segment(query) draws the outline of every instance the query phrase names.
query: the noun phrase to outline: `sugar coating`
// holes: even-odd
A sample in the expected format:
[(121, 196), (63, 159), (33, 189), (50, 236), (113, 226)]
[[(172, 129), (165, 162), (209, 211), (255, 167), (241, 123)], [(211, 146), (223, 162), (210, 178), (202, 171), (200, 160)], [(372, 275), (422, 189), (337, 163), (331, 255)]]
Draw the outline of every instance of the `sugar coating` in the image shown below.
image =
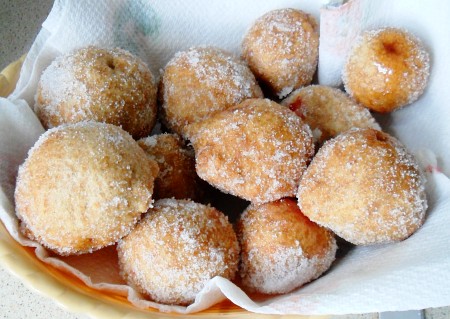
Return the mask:
[(334, 235), (328, 230), (317, 225), (307, 219), (300, 211), (295, 200), (291, 199), (283, 199), (278, 201), (260, 205), (251, 205), (245, 210), (237, 224), (237, 232), (241, 247), (241, 256), (240, 273), (243, 287), (249, 291), (269, 294), (286, 293), (291, 291), (316, 278), (329, 268), (334, 260), (337, 247)]
[(283, 98), (294, 90), (311, 82), (317, 66), (319, 37), (317, 24), (314, 18), (300, 10), (288, 8), (270, 11), (256, 20), (244, 37), (242, 45), (242, 55), (259, 81), (279, 98)]
[(129, 235), (120, 241), (118, 245), (119, 262), (122, 276), (133, 286), (153, 300), (165, 304), (172, 304), (187, 305), (193, 302), (197, 294), (211, 278), (218, 276), (233, 279), (237, 271), (239, 256), (239, 245), (233, 228), (224, 214), (212, 207), (203, 205), (187, 200), (163, 199), (158, 201), (141, 222)]
[(41, 76), (38, 86), (34, 110), (45, 127), (50, 128), (66, 123), (74, 123), (82, 121), (91, 120), (118, 125), (136, 137), (143, 137), (148, 135), (154, 126), (156, 119), (156, 85), (152, 73), (144, 62), (127, 51), (118, 48), (112, 49), (105, 49), (89, 46), (58, 57), (45, 69)]
[(155, 180), (154, 194), (153, 198), (157, 199), (166, 198), (186, 199), (188, 198), (194, 200), (200, 197), (201, 193), (197, 175), (195, 169), (195, 159), (193, 150), (186, 148), (181, 138), (178, 135), (165, 133), (151, 136), (138, 140), (139, 146), (146, 152), (147, 156), (157, 162), (159, 167), (159, 172), (158, 176)]
[(333, 137), (352, 128), (372, 128), (382, 130), (379, 125), (371, 114), (369, 110), (356, 102), (339, 89), (320, 85), (312, 85), (298, 89), (287, 97), (281, 104), (287, 106), (305, 121), (311, 127), (316, 142), (320, 144)]
[(330, 229), (339, 236), (352, 243), (361, 245), (400, 241), (414, 233), (423, 223), (427, 207), (425, 188), (425, 179), (415, 159), (398, 140), (386, 133), (371, 129), (353, 129), (326, 142), (316, 155), (302, 178), (298, 192), (298, 204), (303, 213), (313, 221)]
[(300, 118), (287, 108), (267, 99), (249, 99), (236, 106), (220, 112), (201, 122), (190, 125), (187, 129), (187, 135), (195, 150), (197, 175), (220, 190), (253, 202), (260, 203), (271, 201), (289, 196), (294, 196), (301, 176), (314, 153), (314, 147), (311, 130)]
[(391, 28), (383, 28), (364, 32), (356, 39), (345, 63), (342, 76), (345, 89), (356, 101), (377, 112), (389, 112), (414, 102), (423, 94), (428, 82), (430, 71), (430, 56), (420, 39), (403, 29)]
[(22, 229), (32, 238), (61, 255), (88, 253), (114, 243), (130, 231), (152, 204), (153, 183), (158, 171), (157, 164), (149, 159), (129, 134), (114, 125), (91, 122), (81, 122), (76, 124), (59, 126), (44, 133), (30, 150), (27, 159), (19, 169), (15, 193), (16, 213), (22, 224)]
[(172, 130), (183, 136), (183, 128), (187, 125), (198, 121), (216, 112), (238, 104), (247, 98), (262, 97), (262, 92), (257, 83), (253, 74), (244, 62), (225, 51), (215, 47), (203, 46), (199, 47), (193, 47), (185, 51), (179, 52), (170, 60), (163, 71), (160, 94), (162, 117), (163, 122)]

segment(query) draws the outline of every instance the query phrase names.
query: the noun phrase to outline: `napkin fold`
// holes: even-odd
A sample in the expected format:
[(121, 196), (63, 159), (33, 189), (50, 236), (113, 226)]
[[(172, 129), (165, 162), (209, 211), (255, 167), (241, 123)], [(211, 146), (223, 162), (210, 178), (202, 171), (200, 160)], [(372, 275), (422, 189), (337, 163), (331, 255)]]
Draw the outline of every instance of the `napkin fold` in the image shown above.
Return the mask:
[[(0, 218), (12, 236), (22, 245), (37, 247), (36, 254), (43, 261), (73, 273), (86, 284), (97, 289), (127, 296), (136, 307), (153, 307), (163, 311), (191, 313), (203, 310), (226, 298), (247, 310), (260, 313), (317, 315), (409, 310), (450, 305), (450, 256), (448, 246), (450, 239), (450, 179), (450, 119), (449, 94), (444, 77), (450, 74), (447, 52), (450, 52), (450, 25), (446, 15), (450, 10), (450, 3), (445, 1), (388, 1), (352, 0), (340, 6), (321, 7), (322, 3), (304, 0), (230, 1), (213, 2), (205, 0), (188, 1), (174, 0), (168, 1), (144, 0), (79, 1), (57, 0), (26, 58), (15, 91), (6, 99), (0, 99)], [(299, 8), (320, 19), (320, 53), (318, 74), (320, 83), (339, 87), (342, 66), (354, 38), (363, 30), (380, 26), (396, 26), (406, 28), (421, 38), (431, 53), (432, 63), (430, 82), (425, 94), (415, 103), (389, 115), (377, 117), (384, 129), (396, 136), (418, 157), (427, 175), (427, 190), (430, 206), (425, 224), (411, 237), (401, 243), (353, 248), (335, 262), (331, 269), (324, 276), (291, 293), (262, 300), (253, 300), (234, 284), (222, 277), (213, 278), (199, 294), (194, 304), (184, 307), (162, 305), (143, 299), (141, 295), (125, 284), (119, 275), (115, 247), (110, 247), (90, 255), (66, 257), (55, 256), (36, 243), (21, 236), (17, 228), (13, 195), (17, 168), (24, 160), (28, 150), (44, 131), (32, 110), (36, 88), (40, 75), (56, 56), (82, 46), (92, 44), (108, 47), (120, 46), (138, 55), (148, 64), (156, 76), (175, 52), (203, 44), (215, 45), (238, 55), (243, 35), (256, 18), (271, 10), (285, 7)]]

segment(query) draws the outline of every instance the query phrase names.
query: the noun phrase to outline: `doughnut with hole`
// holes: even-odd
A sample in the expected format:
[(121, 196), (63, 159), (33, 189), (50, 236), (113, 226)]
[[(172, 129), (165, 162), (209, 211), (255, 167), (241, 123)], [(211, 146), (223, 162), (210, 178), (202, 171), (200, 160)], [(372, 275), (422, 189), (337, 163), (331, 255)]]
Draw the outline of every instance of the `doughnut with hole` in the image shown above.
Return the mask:
[(120, 126), (135, 138), (148, 136), (156, 123), (157, 113), (157, 86), (154, 77), (146, 64), (140, 59), (127, 51), (118, 48), (112, 49), (105, 49), (93, 46), (89, 46), (58, 57), (45, 69), (40, 78), (35, 99), (34, 110), (45, 128), (51, 128), (66, 123), (75, 123), (83, 121), (92, 121), (103, 122)]

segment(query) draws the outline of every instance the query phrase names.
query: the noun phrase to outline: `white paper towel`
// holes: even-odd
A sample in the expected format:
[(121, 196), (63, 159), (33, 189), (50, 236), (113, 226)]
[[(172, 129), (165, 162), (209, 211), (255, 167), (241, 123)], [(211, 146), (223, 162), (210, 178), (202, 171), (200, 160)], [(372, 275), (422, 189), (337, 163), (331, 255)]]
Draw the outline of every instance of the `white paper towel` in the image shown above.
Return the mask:
[[(54, 265), (70, 269), (88, 285), (117, 294), (127, 294), (137, 307), (155, 307), (163, 311), (190, 313), (204, 309), (226, 297), (243, 308), (260, 313), (309, 314), (341, 314), (418, 309), (450, 305), (450, 229), (450, 179), (450, 126), (446, 126), (450, 119), (449, 95), (444, 77), (449, 74), (450, 26), (446, 16), (450, 11), (450, 3), (443, 1), (387, 1), (353, 0), (338, 8), (320, 8), (321, 2), (284, 0), (216, 1), (198, 0), (191, 2), (178, 0), (162, 1), (137, 1), (125, 0), (103, 1), (62, 1), (57, 1), (28, 55), (15, 91), (8, 99), (0, 99), (0, 217), (14, 238), (23, 244), (38, 247), (36, 251), (40, 258)], [(402, 26), (407, 28), (422, 38), (432, 54), (432, 72), (429, 86), (422, 98), (412, 105), (380, 119), (385, 129), (400, 138), (420, 159), (427, 172), (430, 209), (424, 226), (410, 238), (398, 244), (355, 248), (336, 262), (325, 276), (291, 293), (257, 302), (253, 301), (231, 282), (222, 278), (213, 278), (199, 296), (195, 303), (187, 308), (166, 306), (143, 300), (117, 277), (118, 271), (113, 248), (80, 257), (55, 257), (38, 245), (20, 236), (13, 207), (13, 189), (18, 165), (23, 162), (27, 151), (43, 130), (29, 106), (33, 105), (37, 82), (42, 71), (57, 55), (88, 44), (95, 44), (108, 47), (120, 46), (135, 53), (145, 60), (156, 74), (176, 52), (194, 45), (205, 44), (215, 45), (238, 54), (243, 35), (252, 22), (267, 11), (282, 7), (293, 7), (302, 9), (321, 19), (319, 74), (322, 84), (339, 85), (342, 63), (352, 39), (361, 30), (380, 25)]]

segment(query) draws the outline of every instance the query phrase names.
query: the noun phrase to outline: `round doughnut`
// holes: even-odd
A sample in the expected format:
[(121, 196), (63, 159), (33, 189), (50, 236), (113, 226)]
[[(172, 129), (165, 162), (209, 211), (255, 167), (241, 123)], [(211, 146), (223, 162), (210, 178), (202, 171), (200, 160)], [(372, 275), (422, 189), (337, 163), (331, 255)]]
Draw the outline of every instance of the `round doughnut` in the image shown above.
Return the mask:
[(285, 197), (294, 196), (301, 176), (314, 153), (314, 146), (311, 130), (295, 113), (283, 106), (267, 99), (248, 99), (240, 104), (218, 113), (201, 122), (189, 125), (186, 132), (195, 150), (196, 162), (196, 169), (198, 176), (217, 188), (225, 192), (256, 203), (262, 203), (276, 200)]
[(154, 193), (153, 198), (158, 199), (165, 198), (188, 199), (196, 200), (201, 196), (200, 187), (195, 169), (195, 161), (194, 152), (186, 148), (183, 142), (179, 136), (175, 134), (165, 134), (155, 135), (138, 140), (138, 144), (142, 147), (149, 157), (157, 162), (159, 166), (159, 175), (155, 180)]
[(226, 216), (215, 208), (196, 203), (188, 200), (163, 199), (156, 202), (154, 206), (133, 231), (119, 242), (117, 247), (122, 275), (130, 285), (156, 302), (167, 304), (188, 305), (192, 303), (197, 295), (211, 278), (219, 276), (232, 280), (237, 272), (240, 250), (236, 235)]
[(287, 106), (305, 121), (311, 127), (315, 141), (319, 144), (339, 134), (352, 128), (372, 128), (382, 130), (367, 108), (364, 107), (355, 102), (339, 89), (321, 85), (311, 85), (297, 90), (288, 96), (281, 104)]
[(356, 41), (350, 52), (343, 70), (343, 81), (347, 92), (358, 102), (372, 110), (383, 113), (387, 113), (416, 101), (422, 94), (427, 86), (430, 69), (430, 59), (429, 54), (419, 39), (407, 31), (391, 27), (364, 32)]
[(313, 17), (300, 10), (288, 8), (270, 11), (256, 20), (245, 35), (242, 45), (242, 55), (260, 83), (262, 87), (266, 89), (273, 95), (283, 98), (297, 88), (310, 84), (317, 67), (319, 38), (317, 23)]
[(136, 138), (148, 136), (155, 124), (157, 111), (157, 86), (153, 76), (146, 64), (137, 57), (122, 49), (106, 49), (90, 46), (58, 57), (45, 69), (40, 78), (38, 85), (34, 110), (45, 128), (51, 128), (66, 123), (74, 123), (89, 120), (114, 124), (120, 126)]
[(114, 243), (129, 233), (142, 216), (152, 205), (153, 182), (158, 172), (158, 165), (148, 158), (131, 136), (119, 127), (109, 124), (93, 122), (80, 122), (51, 129), (44, 133), (30, 150), (27, 158), (19, 169), (15, 193), (16, 213), (26, 234), (48, 248), (61, 255), (88, 253)]
[(177, 53), (169, 62), (165, 68), (160, 85), (159, 97), (161, 106), (161, 117), (164, 124), (174, 132), (183, 135), (183, 129), (186, 125), (200, 120), (216, 112), (238, 104), (247, 98), (262, 97), (262, 92), (249, 68), (244, 62), (225, 51), (214, 47), (194, 47), (185, 51)]
[(241, 249), (241, 259), (239, 273), (242, 279), (242, 285), (247, 291), (269, 294), (287, 293), (318, 277), (327, 270), (335, 259), (337, 247), (334, 234), (312, 222), (300, 211), (295, 200), (291, 199), (282, 199), (277, 201), (260, 205), (250, 205), (243, 213), (237, 224), (237, 234)]
[(359, 245), (377, 244), (401, 241), (416, 231), (423, 223), (427, 206), (424, 177), (415, 159), (398, 140), (386, 133), (372, 129), (352, 129), (326, 142), (316, 155), (302, 178), (297, 195), (299, 206), (303, 213), (313, 221), (331, 230), (346, 241)]

